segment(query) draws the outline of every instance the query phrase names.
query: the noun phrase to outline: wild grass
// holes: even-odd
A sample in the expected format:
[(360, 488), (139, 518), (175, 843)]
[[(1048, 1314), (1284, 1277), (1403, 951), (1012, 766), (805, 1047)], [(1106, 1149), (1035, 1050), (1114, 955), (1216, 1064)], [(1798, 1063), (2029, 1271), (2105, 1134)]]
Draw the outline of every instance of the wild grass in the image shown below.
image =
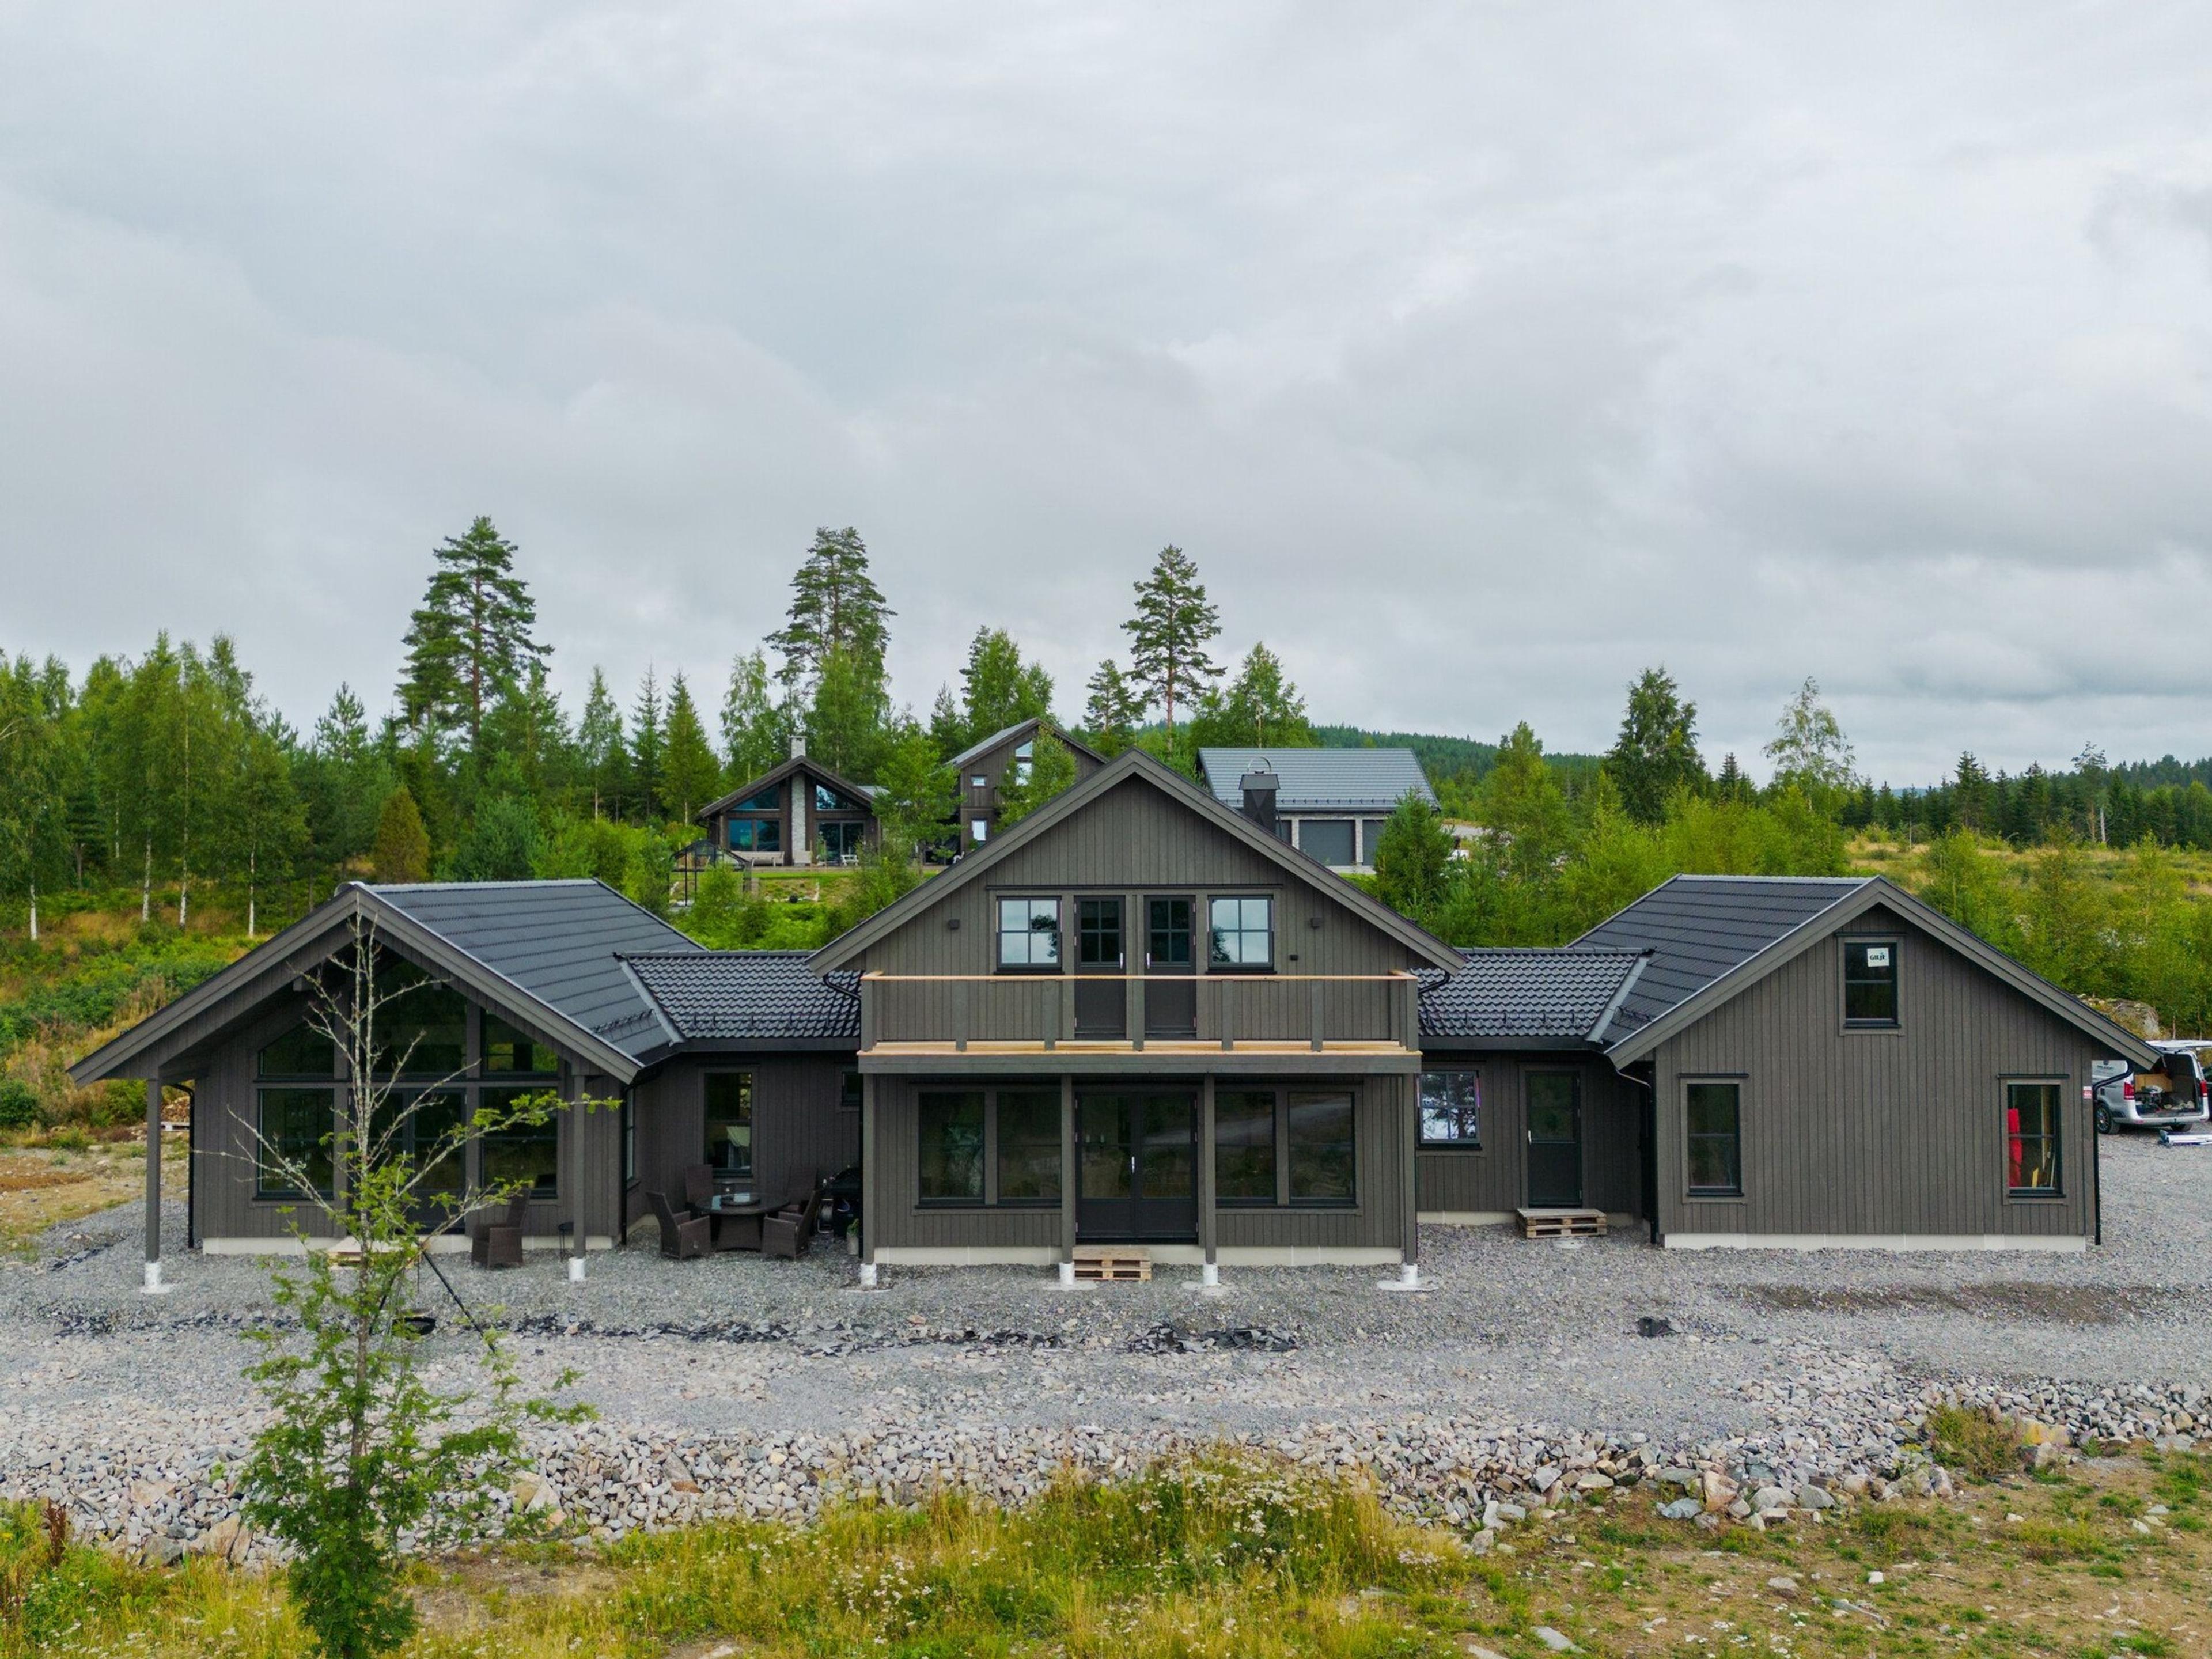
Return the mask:
[(1931, 1410), (1927, 1422), (1933, 1452), (1940, 1463), (1983, 1480), (2019, 1469), (2022, 1441), (2017, 1426), (1997, 1413), (1947, 1404)]

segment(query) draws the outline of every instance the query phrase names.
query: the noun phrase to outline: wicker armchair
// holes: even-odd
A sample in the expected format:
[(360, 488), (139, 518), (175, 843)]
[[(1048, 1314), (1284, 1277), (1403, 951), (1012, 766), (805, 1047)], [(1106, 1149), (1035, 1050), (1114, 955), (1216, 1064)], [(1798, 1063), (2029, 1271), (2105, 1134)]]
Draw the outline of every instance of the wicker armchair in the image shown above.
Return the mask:
[(665, 1193), (653, 1190), (647, 1196), (660, 1227), (660, 1253), (666, 1259), (679, 1260), (702, 1257), (708, 1253), (711, 1239), (711, 1223), (705, 1218), (679, 1217)]
[(508, 1205), (502, 1220), (480, 1219), (471, 1239), (471, 1261), (476, 1267), (489, 1268), (520, 1267), (523, 1264), (523, 1230), (530, 1196), (526, 1192), (516, 1195)]

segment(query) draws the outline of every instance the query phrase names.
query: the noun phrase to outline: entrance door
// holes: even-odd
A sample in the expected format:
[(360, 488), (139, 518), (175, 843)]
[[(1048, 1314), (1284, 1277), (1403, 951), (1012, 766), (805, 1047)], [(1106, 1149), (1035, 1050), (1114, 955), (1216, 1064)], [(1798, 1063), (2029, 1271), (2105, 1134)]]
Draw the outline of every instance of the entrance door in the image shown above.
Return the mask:
[(1579, 1075), (1565, 1072), (1531, 1072), (1526, 1079), (1528, 1204), (1532, 1207), (1578, 1207), (1583, 1203)]
[(1080, 897), (1076, 902), (1078, 946), (1073, 990), (1075, 1035), (1079, 1039), (1120, 1039), (1126, 1036), (1127, 1005), (1123, 972), (1126, 954), (1122, 898), (1118, 896)]
[(1078, 1234), (1085, 1240), (1187, 1240), (1195, 1237), (1196, 1100), (1190, 1092), (1178, 1091), (1085, 1094), (1079, 1098), (1079, 1149)]
[(1146, 899), (1146, 941), (1144, 1012), (1146, 1036), (1166, 1039), (1195, 1038), (1197, 999), (1194, 945), (1195, 900), (1188, 896), (1153, 896)]

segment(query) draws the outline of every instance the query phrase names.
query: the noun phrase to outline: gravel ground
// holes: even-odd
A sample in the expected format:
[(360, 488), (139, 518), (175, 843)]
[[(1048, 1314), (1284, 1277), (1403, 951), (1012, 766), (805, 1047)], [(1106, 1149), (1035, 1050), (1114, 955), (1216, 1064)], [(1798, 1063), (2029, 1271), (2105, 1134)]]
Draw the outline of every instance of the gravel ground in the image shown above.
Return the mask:
[[(580, 1287), (550, 1258), (497, 1276), (448, 1266), (459, 1294), (519, 1328), (526, 1376), (573, 1368), (603, 1421), (540, 1459), (567, 1472), (539, 1501), (618, 1528), (726, 1499), (746, 1508), (805, 1509), (826, 1477), (902, 1491), (935, 1470), (1018, 1498), (1064, 1457), (1123, 1468), (1176, 1446), (1243, 1437), (1328, 1462), (1444, 1463), (1459, 1471), (1459, 1521), (1570, 1445), (1590, 1471), (1666, 1457), (1729, 1469), (1739, 1482), (1899, 1472), (1896, 1446), (1933, 1396), (2008, 1389), (2046, 1417), (2112, 1431), (2126, 1390), (2155, 1384), (2165, 1402), (2136, 1419), (2148, 1433), (2173, 1432), (2212, 1350), (2212, 1152), (2119, 1136), (2104, 1143), (2107, 1246), (2081, 1256), (1661, 1252), (1625, 1237), (1564, 1248), (1487, 1230), (1425, 1229), (1423, 1295), (1384, 1293), (1379, 1270), (1228, 1270), (1224, 1294), (1196, 1294), (1194, 1269), (1164, 1269), (1154, 1284), (1061, 1290), (1042, 1269), (886, 1269), (881, 1291), (854, 1290), (853, 1264), (830, 1247), (795, 1265), (743, 1255), (672, 1264), (647, 1246), (594, 1257)], [(0, 1373), (11, 1408), (0, 1421), (0, 1492), (69, 1490), (138, 1470), (151, 1495), (86, 1516), (97, 1528), (131, 1536), (131, 1510), (189, 1510), (168, 1531), (202, 1540), (220, 1501), (185, 1502), (204, 1465), (252, 1428), (238, 1329), (266, 1304), (263, 1265), (247, 1258), (171, 1257), (172, 1296), (138, 1295), (137, 1210), (126, 1206), (48, 1236), (37, 1261), (0, 1267)], [(446, 1317), (431, 1352), (458, 1376), (474, 1339)], [(450, 1316), (444, 1290), (426, 1279), (422, 1305)], [(813, 1471), (782, 1485), (772, 1451)], [(574, 1491), (586, 1464), (602, 1495), (586, 1502)], [(1671, 1335), (1641, 1337), (1643, 1317), (1668, 1321)], [(1412, 1485), (1433, 1498), (1451, 1483), (1423, 1475)], [(93, 1447), (110, 1462), (70, 1469)], [(617, 1498), (647, 1490), (643, 1515)]]

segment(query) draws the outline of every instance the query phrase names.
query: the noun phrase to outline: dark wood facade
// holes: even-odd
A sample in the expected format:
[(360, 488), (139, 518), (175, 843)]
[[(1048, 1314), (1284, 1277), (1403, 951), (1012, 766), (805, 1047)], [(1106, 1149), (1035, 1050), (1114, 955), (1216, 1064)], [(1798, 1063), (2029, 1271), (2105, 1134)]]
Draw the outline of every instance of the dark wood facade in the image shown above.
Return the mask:
[(629, 1224), (651, 1220), (646, 1194), (659, 1189), (681, 1204), (684, 1171), (706, 1159), (705, 1105), (707, 1079), (714, 1073), (743, 1073), (750, 1079), (753, 1192), (767, 1195), (796, 1194), (807, 1182), (828, 1178), (859, 1162), (860, 1154), (860, 1102), (854, 1057), (848, 1053), (733, 1050), (726, 1053), (687, 1054), (669, 1061), (636, 1083), (631, 1095), (635, 1128), (634, 1158), (624, 1183)]
[[(957, 847), (963, 854), (986, 843), (999, 830), (1000, 794), (1009, 769), (1027, 761), (1042, 722), (1033, 720), (1018, 723), (966, 750), (954, 760), (958, 794)], [(1078, 782), (1098, 771), (1105, 759), (1087, 745), (1055, 730), (1054, 733), (1073, 758)]]
[(848, 864), (880, 841), (880, 826), (867, 791), (801, 754), (710, 804), (697, 815), (715, 855), (754, 866), (785, 866)]
[(1433, 1041), (1424, 1048), (1424, 1073), (1471, 1072), (1480, 1079), (1480, 1141), (1477, 1146), (1422, 1145), (1418, 1156), (1419, 1210), (1425, 1218), (1467, 1225), (1504, 1222), (1520, 1207), (1558, 1202), (1559, 1194), (1530, 1191), (1528, 1130), (1529, 1079), (1564, 1073), (1574, 1079), (1579, 1116), (1577, 1144), (1578, 1192), (1570, 1201), (1629, 1221), (1648, 1214), (1643, 1189), (1642, 1091), (1600, 1055), (1585, 1051), (1455, 1051)]

